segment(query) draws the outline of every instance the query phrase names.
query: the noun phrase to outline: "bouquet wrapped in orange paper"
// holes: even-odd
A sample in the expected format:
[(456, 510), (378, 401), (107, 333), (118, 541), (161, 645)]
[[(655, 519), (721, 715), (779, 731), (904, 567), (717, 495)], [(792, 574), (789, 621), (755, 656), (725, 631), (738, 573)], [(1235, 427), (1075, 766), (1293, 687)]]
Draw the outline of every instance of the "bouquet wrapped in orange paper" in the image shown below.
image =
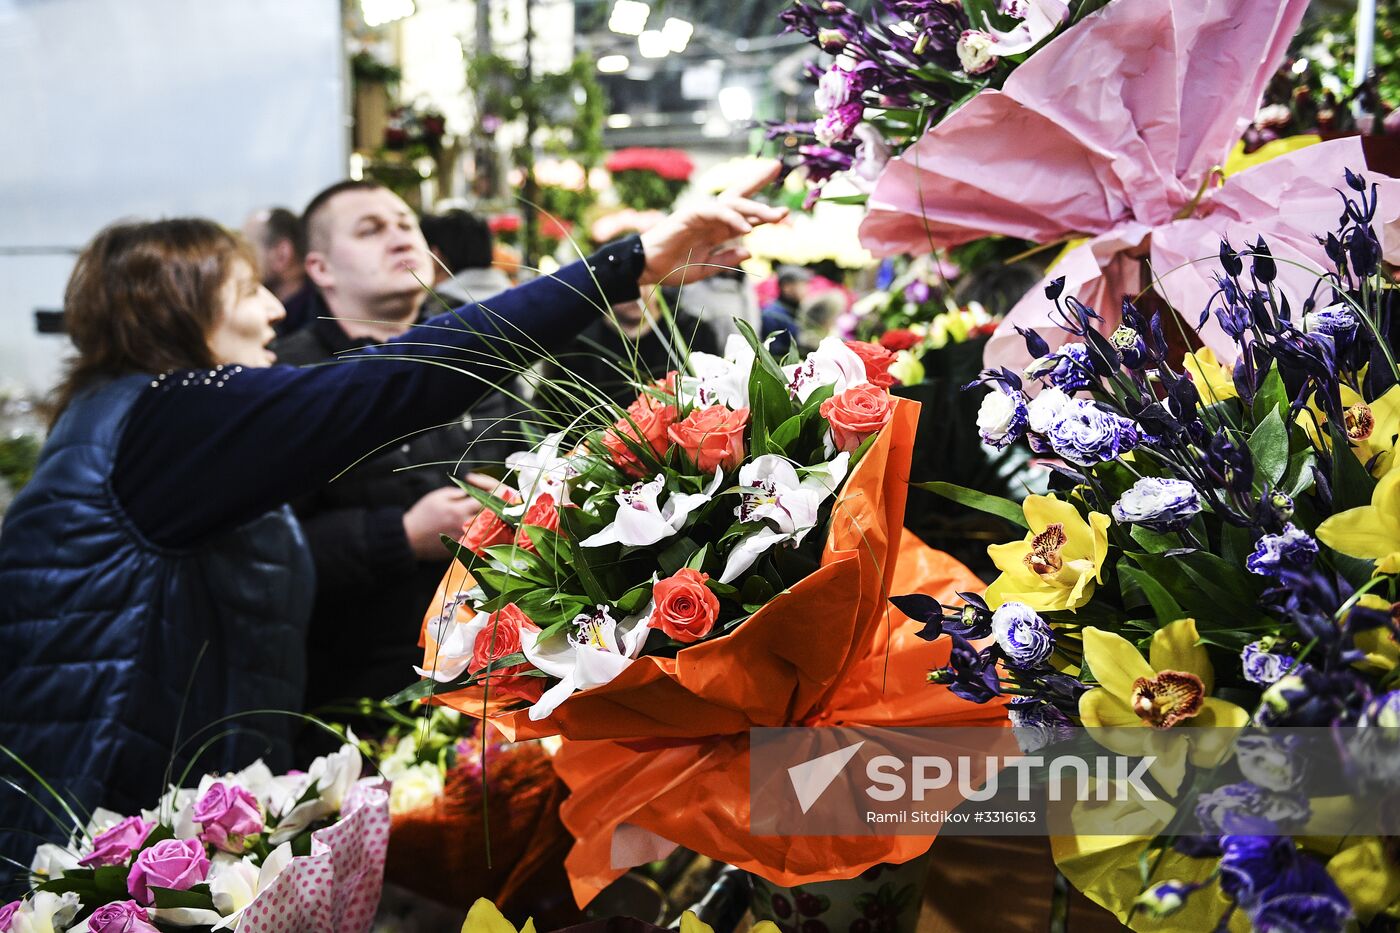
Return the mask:
[(434, 701), (486, 718), (515, 739), (559, 734), (568, 739), (554, 765), (573, 793), (562, 814), (577, 842), (567, 866), (581, 904), (625, 869), (679, 844), (786, 884), (849, 877), (878, 862), (903, 862), (927, 850), (930, 838), (775, 839), (748, 834), (748, 729), (761, 725), (1000, 725), (1000, 709), (974, 706), (926, 683), (927, 670), (943, 662), (947, 649), (918, 640), (912, 624), (887, 605), (890, 592), (918, 588), (940, 597), (981, 586), (965, 567), (901, 533), (917, 405), (890, 397), (887, 350), (829, 339), (805, 358), (780, 365), (753, 339), (732, 343), (723, 358), (691, 353), (687, 372), (647, 388), (620, 419), (563, 455), (557, 437), (512, 461), (520, 489), (496, 498), (462, 538), (463, 566), (448, 573), (424, 625), (425, 667)]

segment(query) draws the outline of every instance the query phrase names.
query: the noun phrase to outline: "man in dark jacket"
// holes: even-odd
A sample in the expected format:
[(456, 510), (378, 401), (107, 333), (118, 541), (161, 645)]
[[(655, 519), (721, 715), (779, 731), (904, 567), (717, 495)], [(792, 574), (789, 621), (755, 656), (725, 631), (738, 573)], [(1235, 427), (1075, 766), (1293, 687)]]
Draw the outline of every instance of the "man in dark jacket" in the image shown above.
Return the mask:
[[(467, 478), (473, 468), (500, 466), (509, 453), (520, 448), (517, 419), (524, 407), (501, 392), (490, 392), (462, 418), (374, 450), (316, 493), (294, 503), (316, 564), (317, 592), (309, 636), (307, 710), (341, 699), (386, 697), (416, 680), (412, 665), (422, 661), (417, 642), (421, 620), (449, 560), (440, 535), (456, 536), (479, 508), (449, 477)], [(374, 183), (352, 182), (334, 186), (313, 199), (303, 217), (308, 242), (307, 272), (320, 292), (308, 326), (273, 345), (279, 362), (300, 365), (322, 364), (355, 349), (384, 342), (440, 309), (427, 307), (428, 292), (421, 283), (433, 281), (432, 263), (416, 218), (400, 198)], [(490, 380), (499, 374), (482, 372), (479, 377)]]

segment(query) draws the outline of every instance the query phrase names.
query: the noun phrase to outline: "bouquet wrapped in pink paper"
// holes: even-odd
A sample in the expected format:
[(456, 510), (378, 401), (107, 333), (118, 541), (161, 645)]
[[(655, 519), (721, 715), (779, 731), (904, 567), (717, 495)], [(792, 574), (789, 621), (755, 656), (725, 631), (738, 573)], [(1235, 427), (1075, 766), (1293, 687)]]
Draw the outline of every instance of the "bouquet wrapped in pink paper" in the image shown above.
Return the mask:
[(352, 744), (315, 761), (307, 772), (275, 776), (260, 760), (237, 774), (205, 775), (196, 787), (169, 791), (154, 809), (131, 817), (100, 809), (65, 845), (39, 845), (31, 867), (31, 890), (23, 898), (0, 907), (0, 932), (50, 930), (77, 933), (152, 933), (173, 927), (209, 930), (237, 929), (243, 933), (290, 933), (312, 929), (329, 933), (364, 933), (370, 929), (379, 902), (389, 830), (388, 789), (380, 779), (360, 779), (361, 756)]
[[(1245, 0), (1110, 2), (1039, 49), (997, 89), (984, 90), (937, 125), (885, 168), (870, 197), (861, 237), (868, 250), (881, 255), (953, 246), (993, 234), (1049, 243), (1085, 238), (1059, 260), (1050, 275), (1064, 279), (1064, 293), (1103, 313), (1098, 326), (1107, 335), (1118, 325), (1120, 301), (1152, 285), (1192, 324), (1217, 290), (1211, 263), (1222, 239), (1244, 247), (1263, 237), (1277, 259), (1280, 285), (1303, 295), (1327, 265), (1323, 248), (1312, 235), (1335, 221), (1334, 182), (1346, 168), (1366, 165), (1359, 141), (1352, 139), (1307, 146), (1226, 177), (1227, 156), (1252, 118), (1265, 84), (1277, 67), (1308, 3), (1304, 0), (1258, 3)], [(1027, 358), (1017, 328), (1035, 330), (1055, 348), (1064, 335), (1046, 311), (1041, 289), (1034, 289), (1009, 314), (987, 348), (987, 366), (1023, 365)], [(1381, 189), (1380, 228), (1387, 258), (1400, 252), (1398, 184), (1369, 172)], [(1200, 329), (1200, 339), (1223, 360), (1232, 362), (1235, 345), (1213, 320)]]

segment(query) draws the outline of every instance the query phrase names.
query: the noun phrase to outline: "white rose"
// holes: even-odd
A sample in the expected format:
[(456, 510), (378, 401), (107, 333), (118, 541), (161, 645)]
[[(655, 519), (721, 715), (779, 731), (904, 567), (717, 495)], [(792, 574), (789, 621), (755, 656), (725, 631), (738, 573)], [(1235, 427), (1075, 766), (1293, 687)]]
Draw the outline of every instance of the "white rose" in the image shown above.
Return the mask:
[(956, 50), (961, 64), (965, 72), (970, 75), (976, 75), (984, 73), (994, 68), (998, 59), (995, 53), (996, 46), (992, 37), (987, 33), (980, 30), (965, 30), (957, 42)]

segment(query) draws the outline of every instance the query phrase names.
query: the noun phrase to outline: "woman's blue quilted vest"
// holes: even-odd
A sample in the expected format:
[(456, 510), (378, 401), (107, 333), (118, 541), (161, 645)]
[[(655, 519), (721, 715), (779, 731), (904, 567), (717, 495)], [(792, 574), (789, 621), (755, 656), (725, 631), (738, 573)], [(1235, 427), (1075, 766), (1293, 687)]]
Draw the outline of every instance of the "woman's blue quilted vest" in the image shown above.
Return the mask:
[[(126, 415), (151, 377), (136, 375), (115, 380), (77, 398), (59, 419), (41, 454), (35, 476), (13, 501), (0, 530), (0, 743), (85, 807), (106, 806), (127, 814), (155, 805), (169, 764), (174, 760), (173, 781), (206, 740), (216, 739), (194, 765), (194, 773), (242, 767), (261, 756), (275, 769), (288, 767), (294, 718), (285, 716), (240, 717), (205, 730), (218, 719), (248, 710), (300, 710), (304, 683), (305, 630), (314, 591), (314, 570), (296, 520), (286, 505), (185, 551), (151, 545), (128, 520), (109, 482)], [(49, 836), (66, 836), (28, 799), (0, 785), (0, 830), (19, 827)], [(0, 851), (27, 864), (35, 839), (15, 834), (0, 843)], [(20, 773), (7, 758), (0, 761), (0, 775)], [(198, 487), (197, 476), (172, 486)]]

